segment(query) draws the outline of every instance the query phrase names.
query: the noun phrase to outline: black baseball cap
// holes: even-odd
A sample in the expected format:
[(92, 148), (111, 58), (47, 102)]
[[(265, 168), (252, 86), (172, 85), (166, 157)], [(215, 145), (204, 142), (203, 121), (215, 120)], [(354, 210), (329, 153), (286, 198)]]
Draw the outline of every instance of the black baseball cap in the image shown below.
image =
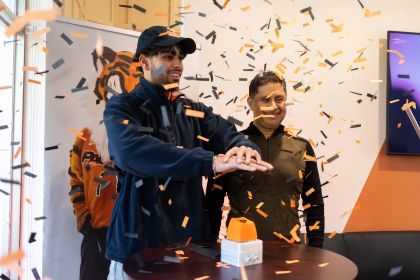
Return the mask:
[(186, 54), (190, 54), (194, 53), (196, 49), (196, 45), (194, 39), (188, 38), (178, 37), (175, 32), (164, 26), (153, 26), (144, 30), (139, 37), (136, 51), (135, 56), (137, 58), (141, 55), (143, 51), (147, 48), (155, 46), (158, 47), (165, 47), (172, 46), (178, 44), (182, 50)]

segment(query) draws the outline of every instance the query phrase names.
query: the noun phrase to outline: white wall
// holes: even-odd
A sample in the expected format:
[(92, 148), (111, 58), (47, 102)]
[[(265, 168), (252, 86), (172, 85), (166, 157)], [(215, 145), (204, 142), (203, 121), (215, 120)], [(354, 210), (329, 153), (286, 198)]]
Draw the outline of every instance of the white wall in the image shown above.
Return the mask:
[[(386, 31), (391, 30), (420, 32), (420, 26), (417, 19), (420, 12), (420, 2), (415, 0), (389, 1), (370, 0), (361, 2), (371, 11), (381, 10), (381, 16), (365, 17), (364, 11), (356, 0), (288, 1), (284, 0), (261, 1), (230, 1), (225, 10), (220, 10), (210, 1), (190, 1), (186, 0), (183, 6), (191, 5), (185, 12), (192, 13), (183, 15), (183, 35), (193, 37), (202, 49), (186, 60), (184, 76), (201, 75), (209, 78), (208, 71), (234, 81), (225, 81), (215, 78), (214, 82), (199, 82), (183, 81), (182, 87), (192, 85), (185, 92), (196, 99), (201, 92), (212, 95), (211, 86), (217, 86), (217, 91), (225, 91), (218, 101), (214, 97), (200, 100), (213, 106), (216, 112), (226, 117), (231, 115), (245, 122), (244, 126), (237, 129), (244, 129), (251, 120), (252, 112), (248, 117), (243, 109), (237, 110), (237, 104), (246, 104), (245, 100), (240, 103), (224, 105), (235, 96), (240, 97), (247, 93), (249, 81), (267, 64), (267, 69), (273, 69), (280, 62), (287, 66), (286, 79), (288, 83), (288, 101), (295, 104), (288, 107), (288, 114), (283, 124), (303, 129), (302, 137), (310, 138), (319, 143), (322, 139), (326, 145), (319, 144), (315, 149), (317, 156), (329, 157), (340, 151), (339, 158), (325, 167), (325, 171), (321, 175), (321, 182), (329, 180), (334, 175), (339, 174), (329, 185), (323, 186), (323, 194), (330, 196), (325, 199), (326, 215), (326, 232), (342, 231), (345, 225), (385, 138), (386, 60)], [(246, 56), (246, 47), (242, 54), (238, 51), (244, 44), (265, 45), (264, 49), (254, 54), (255, 61)], [(311, 86), (313, 90), (306, 93), (294, 91), (292, 86), (299, 81)], [(343, 32), (333, 33), (327, 19), (333, 19), (333, 23), (337, 25), (343, 24)], [(338, 63), (333, 69), (318, 66), (325, 58)], [(196, 30), (205, 36), (214, 30), (217, 35), (215, 44), (196, 33)], [(268, 38), (277, 43), (284, 44), (284, 48), (272, 53)], [(288, 23), (283, 25), (278, 39), (275, 34), (276, 18)], [(366, 47), (363, 56), (368, 60), (364, 63), (353, 63), (360, 53), (356, 52)], [(299, 11), (310, 6), (316, 20), (312, 21), (308, 14), (301, 14)], [(309, 53), (300, 58), (303, 48), (294, 40), (299, 40), (310, 49)], [(243, 72), (242, 69), (249, 68), (248, 63), (255, 65), (256, 72)], [(323, 111), (334, 117), (330, 124), (325, 116), (319, 115)], [(271, 17), (271, 28), (259, 30)], [(378, 99), (371, 101), (365, 94), (377, 94)], [(363, 124), (360, 128), (349, 129), (351, 124)], [(248, 82), (239, 82), (238, 77), (248, 77)], [(319, 130), (324, 130), (329, 139), (324, 139)], [(220, 54), (225, 55), (230, 68), (228, 68)], [(359, 71), (346, 71), (350, 67), (359, 67)], [(348, 91), (362, 92), (363, 96), (354, 95)], [(372, 83), (371, 80), (383, 79), (383, 83)], [(231, 31), (228, 26), (235, 26), (239, 31)], [(342, 50), (341, 55), (335, 57), (331, 55)], [(301, 69), (299, 73), (293, 73), (299, 65)], [(247, 6), (251, 7), (245, 12), (240, 9)], [(308, 57), (311, 59), (304, 65), (303, 60)], [(205, 13), (206, 17), (199, 16), (198, 12)], [(360, 105), (356, 102), (359, 98), (363, 100)], [(313, 69), (311, 74), (302, 74)], [(294, 63), (284, 61), (285, 57)], [(356, 144), (356, 140), (360, 140), (362, 144)], [(322, 59), (317, 51), (324, 55)], [(304, 27), (305, 22), (310, 24)]]

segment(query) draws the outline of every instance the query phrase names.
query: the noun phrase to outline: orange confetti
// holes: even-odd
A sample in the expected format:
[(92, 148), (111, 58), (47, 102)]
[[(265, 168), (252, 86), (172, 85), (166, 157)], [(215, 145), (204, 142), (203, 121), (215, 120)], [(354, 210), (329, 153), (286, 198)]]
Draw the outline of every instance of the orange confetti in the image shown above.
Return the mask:
[(15, 159), (18, 157), (21, 152), (22, 147), (20, 146), (19, 146), (15, 153), (13, 157)]
[(169, 199), (168, 202), (169, 205), (172, 205), (172, 199)]
[(26, 80), (30, 83), (39, 84), (40, 86), (41, 82), (40, 81), (31, 79)]
[(9, 266), (11, 263), (16, 262), (20, 260), (24, 257), (24, 254), (22, 250), (18, 251), (17, 251), (6, 256), (0, 258), (0, 266)]
[(356, 63), (366, 62), (366, 60), (368, 59), (364, 58), (358, 58), (353, 60), (355, 64)]
[(365, 9), (365, 17), (372, 17), (381, 15), (381, 10), (372, 11), (369, 9)]
[(228, 4), (230, 1), (231, 0), (226, 0), (223, 5), (223, 9), (225, 9)]
[(269, 217), (267, 216), (269, 215), (260, 209), (258, 207), (256, 210), (257, 214), (258, 213), (265, 218)]
[(300, 226), (299, 224), (296, 224), (290, 232), (290, 233), (293, 238), (294, 239), (298, 242), (302, 241), (301, 240), (298, 236), (297, 234), (297, 230), (301, 227)]
[(248, 6), (240, 8), (242, 11), (243, 12), (245, 12), (249, 10), (250, 8), (250, 6)]
[(42, 49), (44, 53), (48, 54), (48, 48), (47, 47), (43, 47)]
[(186, 228), (187, 224), (189, 220), (189, 217), (187, 216), (185, 216), (182, 223), (182, 227), (185, 228)]
[(296, 206), (295, 200), (294, 199), (290, 199), (290, 206), (291, 208), (295, 208)]
[(264, 203), (265, 202), (261, 202), (255, 207), (258, 209), (262, 207)]
[(299, 263), (300, 261), (296, 259), (297, 260), (287, 260), (285, 261), (288, 265), (289, 264)]
[(44, 28), (37, 31), (32, 34), (35, 36), (40, 36), (47, 33), (51, 31), (51, 28), (48, 26)]
[(129, 120), (126, 119), (125, 121), (124, 119), (122, 123), (126, 125), (129, 123)]
[(168, 17), (168, 14), (166, 13), (161, 12), (157, 12), (153, 15), (156, 17)]
[(400, 102), (400, 99), (395, 99), (388, 102), (391, 104), (395, 103)]
[(303, 209), (305, 210), (311, 207), (311, 204), (309, 203), (305, 205), (303, 205)]
[(9, 25), (5, 32), (5, 35), (9, 37), (19, 32), (23, 29), (26, 24), (36, 21), (47, 20), (55, 20), (56, 18), (56, 13), (54, 9), (49, 10), (31, 11), (26, 11), (23, 15), (19, 17), (13, 22)]
[(182, 250), (175, 250), (175, 253), (178, 255), (185, 255), (184, 251)]
[(201, 276), (203, 277), (194, 278), (194, 280), (202, 280), (210, 278), (210, 276)]
[(247, 191), (248, 197), (250, 199), (252, 199), (252, 195), (251, 191)]
[(338, 56), (344, 53), (342, 52), (344, 51), (339, 50), (341, 51), (337, 51), (337, 52), (331, 55), (334, 57)]
[(397, 126), (397, 128), (401, 128), (402, 124), (400, 123), (398, 123)]
[(322, 263), (318, 265), (318, 266), (322, 268), (327, 266), (330, 264), (328, 263)]
[(209, 142), (209, 139), (204, 137), (200, 135), (197, 135), (197, 138), (203, 141), (208, 142)]
[(73, 32), (72, 31), (71, 36), (77, 38), (86, 39), (90, 36), (87, 34)]
[(292, 273), (292, 271), (275, 271), (276, 276), (277, 275), (288, 274)]
[(187, 109), (185, 113), (186, 115), (187, 116), (200, 118), (204, 118), (205, 113), (201, 111), (191, 110), (192, 109)]
[(73, 129), (72, 130), (71, 128), (66, 131), (69, 133), (75, 135), (83, 140), (85, 140), (86, 142), (87, 139), (83, 137), (83, 132)]
[(167, 84), (163, 85), (164, 89), (167, 90), (175, 88), (178, 88), (179, 87), (178, 83), (173, 83), (171, 84)]
[(14, 88), (11, 86), (2, 86), (1, 88), (0, 86), (0, 90), (5, 90)]
[(30, 71), (37, 72), (38, 70), (38, 68), (33, 66), (23, 66), (23, 68), (22, 68), (24, 72), (32, 72)]
[(328, 235), (328, 238), (331, 239), (338, 233), (335, 231), (334, 231)]
[(305, 194), (307, 196), (308, 196), (314, 192), (315, 190), (313, 187), (312, 188), (308, 190)]
[(336, 25), (332, 23), (330, 25), (333, 29), (332, 28), (332, 33), (337, 33), (342, 31), (343, 27), (344, 24)]
[(320, 221), (316, 221), (314, 225), (310, 226), (309, 227), (309, 231), (315, 230), (320, 228), (319, 227)]

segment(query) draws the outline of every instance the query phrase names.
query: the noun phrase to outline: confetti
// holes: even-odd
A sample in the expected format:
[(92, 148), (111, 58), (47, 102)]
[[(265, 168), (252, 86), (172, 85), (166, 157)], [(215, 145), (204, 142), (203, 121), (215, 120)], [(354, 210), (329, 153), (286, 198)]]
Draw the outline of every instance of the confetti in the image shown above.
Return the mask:
[(291, 236), (298, 242), (300, 242), (301, 241), (297, 234), (297, 230), (301, 227), (300, 226), (299, 224), (296, 224), (290, 232)]
[(5, 90), (14, 88), (11, 86), (2, 86), (1, 88), (0, 86), (0, 90)]
[(289, 264), (299, 263), (300, 261), (296, 259), (297, 260), (287, 260), (285, 261), (288, 265)]
[(306, 192), (305, 193), (306, 196), (308, 196), (314, 192), (315, 190), (313, 187)]
[(186, 228), (187, 224), (189, 220), (189, 217), (187, 216), (185, 216), (182, 223), (182, 227), (185, 228)]
[(193, 278), (196, 280), (202, 280), (210, 278), (210, 276), (201, 276), (203, 277)]
[(288, 274), (292, 273), (292, 271), (275, 271), (276, 276), (277, 275)]
[(73, 43), (73, 41), (64, 33), (62, 33), (60, 37), (69, 45), (72, 45)]
[(163, 85), (164, 89), (167, 90), (175, 88), (178, 88), (179, 86), (179, 84), (177, 83), (173, 83), (171, 84), (167, 84)]
[(269, 215), (260, 209), (258, 207), (256, 210), (257, 214), (258, 213), (265, 218), (269, 217), (267, 216)]
[(60, 66), (64, 64), (64, 59), (62, 58), (58, 60), (52, 64), (52, 68), (55, 70), (60, 67)]
[(71, 36), (75, 38), (87, 39), (89, 36), (88, 34), (84, 34), (75, 32), (73, 32), (72, 31)]
[(40, 85), (42, 83), (40, 81), (32, 79), (28, 79), (28, 81), (27, 79), (28, 83), (31, 83)]
[(56, 19), (56, 14), (53, 8), (50, 10), (28, 11), (26, 11), (23, 15), (19, 17), (13, 22), (9, 25), (5, 32), (5, 35), (9, 37), (14, 35), (22, 30), (25, 26), (27, 24), (32, 22), (44, 20), (51, 21)]
[(22, 259), (25, 255), (24, 255), (23, 251), (17, 251), (15, 252), (10, 254), (6, 256), (0, 258), (0, 266), (7, 266)]
[(32, 232), (28, 241), (28, 243), (32, 243), (36, 241), (35, 239), (36, 233), (37, 232)]
[(60, 8), (62, 7), (62, 3), (58, 0), (53, 0), (56, 5)]
[(318, 265), (318, 266), (322, 268), (327, 266), (330, 264), (328, 263), (322, 263)]
[(309, 231), (320, 229), (319, 228), (320, 221), (316, 221), (314, 225), (310, 226), (309, 227)]
[(204, 118), (205, 113), (201, 111), (191, 110), (192, 109), (188, 109), (185, 111), (185, 115), (187, 116), (200, 118)]
[(51, 31), (51, 28), (48, 26), (44, 28), (37, 31), (32, 34), (35, 36), (42, 36), (40, 35), (45, 34)]
[(145, 13), (146, 13), (146, 9), (142, 8), (144, 7), (139, 6), (136, 4), (134, 4), (133, 6), (133, 10), (134, 9), (140, 12)]
[(369, 9), (365, 9), (365, 17), (372, 17), (381, 15), (381, 10), (372, 11)]
[(197, 138), (206, 142), (209, 142), (209, 139), (204, 137), (200, 135), (197, 135)]
[(338, 233), (335, 231), (334, 231), (328, 235), (328, 238), (331, 239)]

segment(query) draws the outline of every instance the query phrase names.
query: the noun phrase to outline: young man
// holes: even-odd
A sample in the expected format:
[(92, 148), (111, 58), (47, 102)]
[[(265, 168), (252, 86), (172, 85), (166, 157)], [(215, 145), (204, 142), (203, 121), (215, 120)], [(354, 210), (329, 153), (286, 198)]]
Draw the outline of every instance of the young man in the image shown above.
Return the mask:
[[(302, 138), (292, 136), (287, 134), (282, 123), (286, 114), (286, 100), (287, 96), (285, 81), (277, 76), (274, 72), (267, 71), (254, 77), (249, 86), (248, 104), (254, 115), (254, 120), (246, 130), (242, 131), (250, 140), (258, 145), (261, 151), (262, 159), (272, 164), (274, 168), (269, 174), (260, 173), (236, 172), (222, 177), (217, 183), (223, 186), (223, 190), (227, 192), (230, 202), (231, 210), (228, 218), (244, 216), (253, 221), (256, 225), (258, 237), (263, 240), (283, 239), (292, 242), (292, 236), (291, 232), (299, 222), (299, 197), (303, 200), (302, 204), (306, 218), (306, 227), (310, 246), (322, 247), (324, 232), (324, 207), (318, 171), (314, 152), (309, 142)], [(217, 189), (213, 189), (208, 196), (213, 206), (210, 212), (212, 221), (220, 221), (221, 215), (220, 207), (223, 202), (223, 194), (217, 194)], [(218, 233), (218, 227), (212, 228), (214, 236)], [(295, 234), (299, 235), (298, 229)]]
[[(120, 192), (113, 210), (112, 217), (108, 232), (106, 257), (111, 260), (110, 274), (108, 279), (121, 279), (122, 265), (127, 257), (143, 249), (179, 241), (208, 239), (209, 235), (208, 219), (205, 213), (204, 194), (202, 187), (202, 176), (211, 176), (215, 173), (239, 170), (256, 171), (265, 171), (273, 169), (271, 165), (262, 161), (255, 145), (238, 132), (233, 125), (211, 111), (212, 109), (183, 97), (179, 92), (177, 85), (181, 78), (185, 56), (194, 52), (196, 48), (193, 39), (177, 37), (174, 32), (162, 26), (154, 26), (145, 30), (139, 38), (136, 53), (144, 75), (134, 93), (114, 96), (109, 100), (104, 115), (109, 143), (109, 150), (115, 164), (119, 170), (118, 181)], [(216, 157), (215, 154), (227, 154), (223, 157)]]

